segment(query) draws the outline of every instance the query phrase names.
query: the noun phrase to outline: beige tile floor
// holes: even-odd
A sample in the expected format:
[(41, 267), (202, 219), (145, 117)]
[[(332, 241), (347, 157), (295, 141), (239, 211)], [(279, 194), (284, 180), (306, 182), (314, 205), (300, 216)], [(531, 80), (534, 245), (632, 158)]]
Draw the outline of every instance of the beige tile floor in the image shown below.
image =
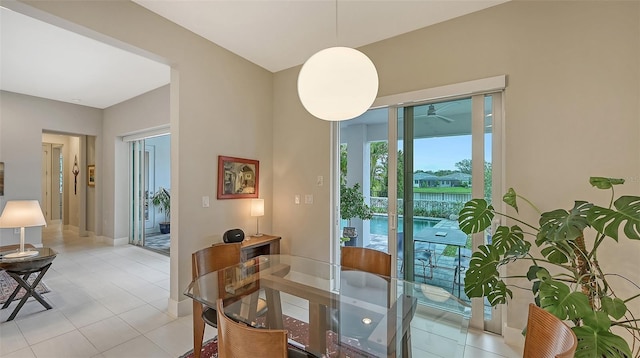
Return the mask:
[[(170, 316), (167, 311), (169, 276), (169, 258), (157, 253), (129, 245), (112, 247), (88, 238), (80, 238), (72, 231), (62, 231), (53, 224), (43, 230), (43, 245), (56, 249), (58, 255), (44, 280), (52, 291), (43, 296), (54, 306), (52, 310), (46, 310), (36, 301), (30, 298), (13, 322), (5, 322), (15, 304), (0, 312), (0, 357), (133, 357), (178, 357), (192, 348), (192, 333), (191, 316), (175, 318)], [(496, 358), (521, 356), (521, 352), (502, 343), (501, 337), (473, 331), (467, 336), (464, 358)], [(217, 332), (208, 326), (205, 339), (212, 338)], [(412, 340), (419, 339), (414, 334)]]

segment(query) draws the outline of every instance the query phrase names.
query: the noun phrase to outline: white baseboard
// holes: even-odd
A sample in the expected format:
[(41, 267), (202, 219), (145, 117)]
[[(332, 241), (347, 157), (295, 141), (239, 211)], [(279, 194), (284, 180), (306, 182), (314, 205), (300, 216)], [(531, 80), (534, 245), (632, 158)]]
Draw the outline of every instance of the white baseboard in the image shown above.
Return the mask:
[(129, 242), (129, 238), (127, 237), (121, 237), (123, 238), (118, 238), (113, 240), (113, 242), (114, 246), (125, 245), (127, 245)]
[(79, 227), (70, 225), (64, 225), (63, 228), (63, 230), (68, 231), (79, 232)]
[(101, 236), (101, 241), (111, 246), (119, 246), (128, 244), (130, 238), (126, 237), (120, 238), (115, 239), (108, 237)]
[(192, 313), (193, 303), (191, 299), (185, 299), (181, 301), (176, 301), (170, 298), (168, 300), (168, 312), (171, 316), (176, 317), (181, 317), (186, 316)]

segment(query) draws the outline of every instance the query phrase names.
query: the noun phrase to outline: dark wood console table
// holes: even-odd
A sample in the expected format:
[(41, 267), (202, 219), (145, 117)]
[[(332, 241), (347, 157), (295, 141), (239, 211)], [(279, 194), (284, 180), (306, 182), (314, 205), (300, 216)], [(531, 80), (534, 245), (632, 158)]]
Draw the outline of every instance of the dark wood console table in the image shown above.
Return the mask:
[(277, 236), (267, 235), (266, 234), (258, 237), (248, 236), (244, 239), (241, 245), (241, 260), (244, 261), (262, 255), (275, 255), (280, 254), (280, 243), (281, 237)]

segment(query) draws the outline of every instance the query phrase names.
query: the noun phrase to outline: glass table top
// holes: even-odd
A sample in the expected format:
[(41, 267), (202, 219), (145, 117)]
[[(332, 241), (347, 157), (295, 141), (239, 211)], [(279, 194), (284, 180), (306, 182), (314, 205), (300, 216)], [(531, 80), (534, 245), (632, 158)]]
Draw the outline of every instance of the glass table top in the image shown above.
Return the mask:
[[(226, 314), (238, 321), (256, 327), (288, 329), (295, 342), (309, 352), (317, 356), (331, 356), (338, 350), (346, 350), (352, 356), (374, 357), (383, 356), (408, 356), (410, 349), (414, 356), (422, 356), (430, 351), (429, 340), (437, 341), (437, 349), (448, 357), (462, 357), (465, 343), (470, 311), (470, 307), (442, 288), (354, 270), (348, 270), (332, 264), (307, 258), (285, 255), (269, 255), (255, 258), (241, 264), (204, 275), (193, 281), (184, 294), (209, 307), (215, 307), (217, 298), (222, 298)], [(265, 300), (268, 308), (263, 316), (258, 315), (255, 308), (259, 300)]]

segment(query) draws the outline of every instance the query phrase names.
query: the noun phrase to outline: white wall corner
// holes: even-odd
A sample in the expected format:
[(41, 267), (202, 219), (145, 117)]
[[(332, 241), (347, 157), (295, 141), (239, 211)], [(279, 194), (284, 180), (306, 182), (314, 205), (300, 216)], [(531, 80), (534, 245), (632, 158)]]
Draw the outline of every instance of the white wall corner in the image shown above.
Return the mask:
[(170, 298), (168, 300), (168, 313), (173, 317), (181, 317), (186, 316), (192, 314), (193, 304), (192, 299), (185, 299), (181, 301), (177, 301)]
[(504, 342), (508, 345), (513, 347), (517, 347), (523, 349), (524, 345), (525, 338), (522, 334), (522, 329), (510, 327), (505, 324), (503, 330)]

